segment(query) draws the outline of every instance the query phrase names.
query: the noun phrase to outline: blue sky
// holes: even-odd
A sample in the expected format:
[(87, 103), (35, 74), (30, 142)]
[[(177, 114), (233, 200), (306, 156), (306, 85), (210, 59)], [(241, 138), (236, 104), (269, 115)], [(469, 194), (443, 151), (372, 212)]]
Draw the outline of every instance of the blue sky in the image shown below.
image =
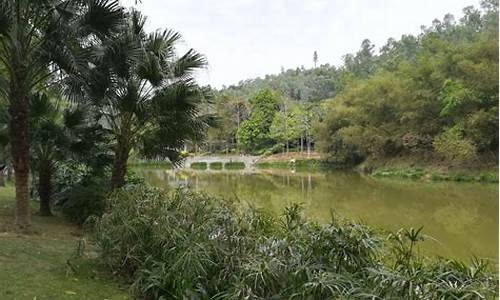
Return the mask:
[(379, 48), (391, 37), (398, 38), (403, 34), (419, 34), (421, 25), (430, 25), (433, 19), (437, 18), (441, 19), (447, 13), (452, 13), (456, 19), (460, 18), (464, 7), (470, 5), (480, 6), (478, 0), (285, 0), (144, 0), (136, 5), (134, 0), (120, 0), (124, 6), (134, 6), (148, 16), (147, 30), (166, 28), (178, 30), (183, 36), (184, 42), (178, 50), (183, 51), (189, 48), (194, 48), (206, 56), (210, 66), (197, 76), (200, 83), (219, 87), (236, 83), (241, 80), (280, 72), (281, 67), (288, 69), (303, 65), (308, 68), (313, 66), (312, 57), (315, 49), (319, 56), (319, 64), (327, 63), (339, 65), (344, 54), (357, 51), (363, 39), (368, 38)]

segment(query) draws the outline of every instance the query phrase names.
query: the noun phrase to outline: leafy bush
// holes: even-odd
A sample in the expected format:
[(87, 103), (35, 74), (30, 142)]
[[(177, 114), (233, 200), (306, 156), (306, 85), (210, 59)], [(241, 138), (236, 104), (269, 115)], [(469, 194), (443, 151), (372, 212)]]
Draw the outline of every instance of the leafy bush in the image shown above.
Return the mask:
[(466, 161), (472, 159), (476, 156), (476, 147), (473, 142), (463, 137), (460, 131), (456, 126), (445, 131), (434, 139), (433, 145), (437, 153), (441, 155), (447, 159), (451, 161)]
[(478, 259), (470, 266), (454, 261), (430, 261), (414, 252), (421, 239), (420, 230), (402, 230), (394, 234), (385, 242), (366, 226), (335, 217), (327, 226), (309, 222), (302, 217), (299, 205), (291, 205), (279, 219), (253, 207), (183, 190), (168, 192), (145, 186), (126, 186), (111, 197), (110, 202), (113, 208), (96, 222), (95, 237), (103, 261), (116, 272), (128, 276), (134, 281), (133, 288), (136, 297), (143, 299), (390, 299), (494, 299), (497, 291), (497, 278), (489, 272), (485, 263)]
[(77, 224), (83, 224), (90, 216), (100, 217), (103, 213), (106, 207), (107, 185), (101, 180), (97, 180), (95, 181), (83, 182), (76, 185), (66, 191), (66, 195), (61, 202), (60, 206), (63, 214), (71, 221)]
[(432, 149), (432, 140), (433, 140), (432, 136), (409, 132), (402, 136), (402, 146), (409, 151), (414, 153), (419, 151)]
[(191, 164), (191, 168), (193, 169), (200, 170), (206, 170), (207, 168), (207, 163), (205, 162), (195, 162)]
[(222, 162), (213, 162), (209, 164), (209, 169), (212, 170), (222, 170), (223, 166)]
[(224, 169), (229, 170), (240, 170), (245, 169), (245, 164), (242, 162), (228, 162), (224, 164)]
[(499, 181), (498, 171), (494, 171), (496, 172), (485, 172), (480, 174), (479, 176), (479, 180), (483, 182), (496, 183), (500, 182)]

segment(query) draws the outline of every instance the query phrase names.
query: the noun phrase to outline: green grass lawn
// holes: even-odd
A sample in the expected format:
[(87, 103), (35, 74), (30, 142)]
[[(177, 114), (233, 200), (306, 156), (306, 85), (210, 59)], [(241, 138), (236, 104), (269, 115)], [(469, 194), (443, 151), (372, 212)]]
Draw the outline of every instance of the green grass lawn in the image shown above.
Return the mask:
[[(0, 299), (38, 300), (53, 299), (129, 299), (127, 288), (120, 285), (103, 266), (98, 265), (94, 259), (95, 255), (91, 246), (78, 227), (68, 223), (60, 217), (41, 217), (36, 214), (38, 205), (33, 202), (33, 224), (29, 232), (20, 232), (13, 223), (14, 219), (14, 190), (12, 186), (0, 187)], [(83, 254), (79, 259), (75, 255), (77, 247), (82, 239), (86, 240)]]

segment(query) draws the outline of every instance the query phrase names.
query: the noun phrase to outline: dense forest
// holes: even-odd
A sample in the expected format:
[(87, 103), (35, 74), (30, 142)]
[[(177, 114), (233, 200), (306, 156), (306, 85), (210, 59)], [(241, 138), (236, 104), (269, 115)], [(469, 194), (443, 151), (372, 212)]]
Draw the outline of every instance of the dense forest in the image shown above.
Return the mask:
[(498, 1), (482, 1), (480, 9), (471, 6), (463, 9), (463, 16), (457, 21), (450, 13), (441, 20), (434, 20), (431, 26), (423, 26), (420, 35), (403, 35), (399, 40), (391, 38), (378, 51), (368, 39), (364, 40), (358, 53), (344, 55), (341, 67), (323, 65), (310, 69), (300, 68), (283, 71), (279, 74), (243, 81), (238, 84), (215, 91), (215, 110), (220, 126), (210, 129), (205, 150), (213, 152), (245, 151), (249, 153), (266, 154), (288, 151), (303, 151), (312, 146), (323, 153), (327, 160), (341, 164), (356, 164), (373, 157), (394, 157), (400, 155), (415, 155), (457, 163), (497, 160), (498, 148)]

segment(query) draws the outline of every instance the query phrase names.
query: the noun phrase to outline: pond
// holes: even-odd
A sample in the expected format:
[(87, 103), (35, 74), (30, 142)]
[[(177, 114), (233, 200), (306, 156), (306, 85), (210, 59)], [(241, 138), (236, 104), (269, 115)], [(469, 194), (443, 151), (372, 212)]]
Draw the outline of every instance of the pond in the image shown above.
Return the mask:
[(357, 173), (344, 171), (308, 173), (293, 173), (289, 171), (269, 170), (250, 173), (235, 171), (231, 172), (217, 171), (178, 171), (155, 169), (138, 169), (148, 182), (159, 187), (186, 185), (196, 190), (227, 197), (236, 197), (278, 214), (290, 203), (302, 203), (306, 217), (321, 222), (327, 222), (331, 219), (332, 211), (343, 217), (361, 221), (375, 228), (394, 231), (402, 227), (424, 227), (423, 232), (430, 237), (421, 245), (426, 254), (468, 260), (474, 255), (498, 261), (498, 184), (490, 184), (446, 182), (427, 182), (407, 180), (377, 179)]

